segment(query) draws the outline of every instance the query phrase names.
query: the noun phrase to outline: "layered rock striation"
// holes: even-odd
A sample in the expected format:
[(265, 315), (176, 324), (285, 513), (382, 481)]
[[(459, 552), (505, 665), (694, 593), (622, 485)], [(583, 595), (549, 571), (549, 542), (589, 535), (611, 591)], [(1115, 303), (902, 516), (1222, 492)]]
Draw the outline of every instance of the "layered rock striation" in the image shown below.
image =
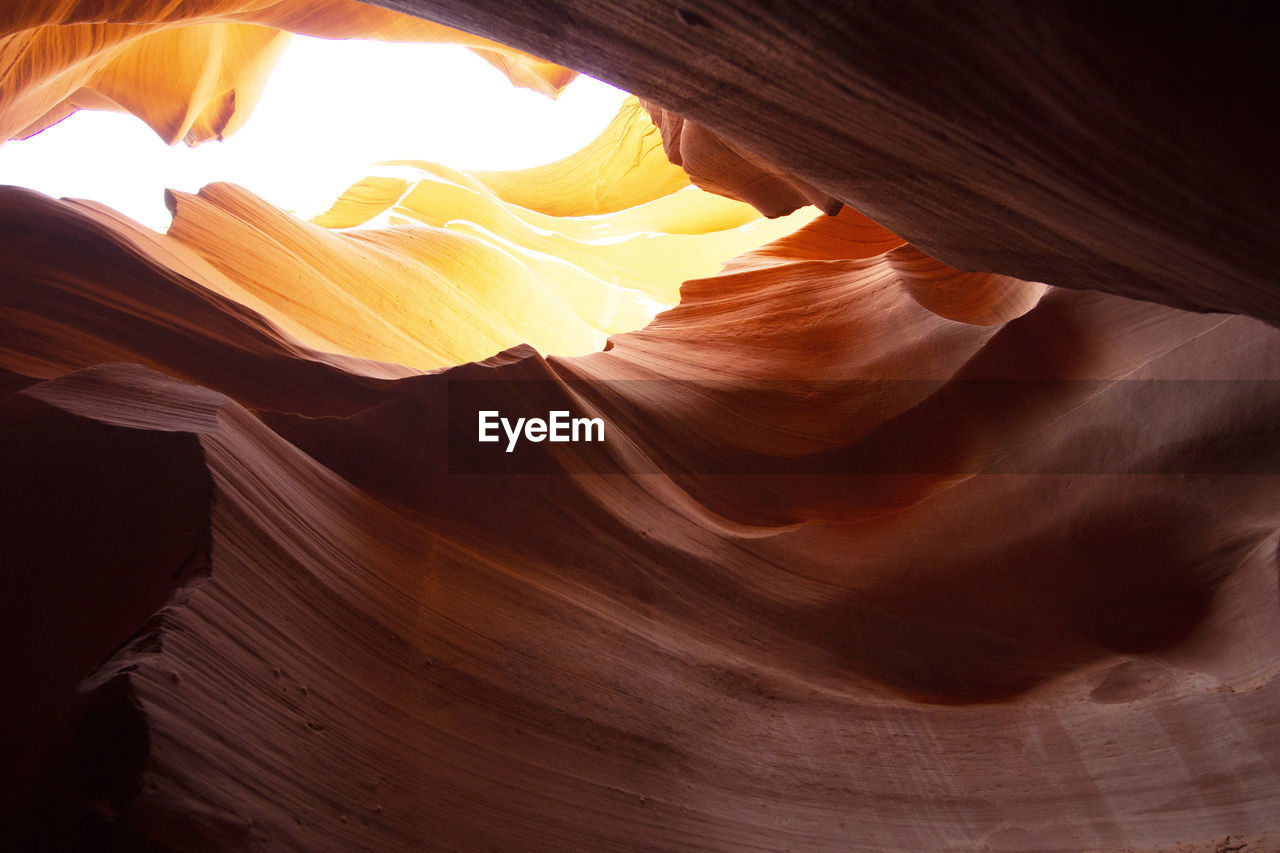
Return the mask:
[[(415, 160), (385, 166), (305, 224), (229, 184), (170, 198), (175, 224), (160, 236), (99, 205), (0, 189), (0, 542), (5, 542), (2, 669), (0, 837), (14, 849), (689, 850), (1275, 850), (1280, 791), (1277, 727), (1280, 348), (1262, 220), (1268, 184), (1252, 140), (1192, 171), (1185, 162), (1239, 131), (1237, 110), (1265, 89), (1244, 77), (1256, 36), (1231, 20), (1164, 19), (1140, 41), (1130, 20), (1062, 5), (938, 7), (615, 6), (579, 0), (538, 6), (424, 3), (410, 9), (626, 85), (654, 102), (652, 123), (633, 101), (598, 142), (569, 159), (524, 173), (467, 174)], [(602, 420), (604, 442), (480, 447), (475, 408), (531, 417), (559, 408)], [(834, 214), (761, 222), (746, 205), (691, 188), (662, 146), (699, 182), (776, 214), (812, 201)], [(1216, 73), (1219, 104), (1163, 86)], [(1189, 108), (1170, 137), (1152, 136), (1183, 96)]]

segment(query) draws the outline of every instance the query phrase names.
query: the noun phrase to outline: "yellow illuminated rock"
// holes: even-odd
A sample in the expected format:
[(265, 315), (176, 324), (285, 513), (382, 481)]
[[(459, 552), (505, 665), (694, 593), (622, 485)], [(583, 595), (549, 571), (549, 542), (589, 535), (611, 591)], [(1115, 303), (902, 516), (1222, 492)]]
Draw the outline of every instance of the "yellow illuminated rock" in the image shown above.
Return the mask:
[[(324, 351), (429, 369), (479, 359), (524, 342), (547, 354), (575, 355), (600, 350), (609, 335), (642, 327), (660, 310), (678, 302), (682, 281), (717, 274), (729, 259), (791, 231), (817, 214), (810, 208), (779, 220), (764, 220), (747, 204), (707, 193), (684, 182), (664, 197), (636, 191), (634, 207), (622, 207), (629, 199), (614, 193), (615, 212), (578, 216), (556, 216), (523, 207), (498, 195), (518, 182), (504, 172), (473, 175), (422, 162), (394, 167), (410, 177), (368, 177), (344, 192), (328, 212), (308, 223), (281, 212), (238, 186), (214, 183), (195, 195), (170, 193), (174, 220), (165, 239), (202, 259), (219, 274), (207, 280), (213, 289), (259, 310), (308, 345)], [(601, 152), (646, 135), (647, 116), (628, 102), (600, 138), (559, 163), (549, 175), (560, 175), (571, 197), (597, 169)], [(659, 145), (648, 157), (666, 162)], [(627, 172), (619, 170), (620, 185), (627, 186)]]
[(409, 42), (443, 42), (467, 45), (504, 72), (513, 83), (555, 97), (577, 73), (491, 41), (417, 18), (347, 0), (256, 2), (252, 0), (207, 0), (192, 3), (136, 2), (79, 3), (66, 0), (50, 4), (10, 3), (0, 13), (0, 141), (29, 136), (82, 108), (119, 110), (137, 115), (170, 144), (182, 141), (191, 146), (235, 132), (249, 115), (275, 62), (292, 33), (329, 38), (356, 38)]

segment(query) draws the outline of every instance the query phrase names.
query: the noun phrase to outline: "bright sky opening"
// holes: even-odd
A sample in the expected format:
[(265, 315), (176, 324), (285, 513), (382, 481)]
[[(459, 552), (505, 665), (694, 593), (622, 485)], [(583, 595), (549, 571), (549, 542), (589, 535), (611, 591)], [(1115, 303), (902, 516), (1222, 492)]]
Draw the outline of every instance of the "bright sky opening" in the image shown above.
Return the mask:
[(221, 142), (209, 142), (195, 148), (166, 146), (142, 121), (128, 114), (83, 110), (33, 138), (0, 146), (0, 184), (22, 185), (57, 197), (84, 198), (102, 202), (159, 231), (167, 228), (170, 217), (162, 199), (165, 187), (192, 193), (211, 181), (236, 182), (278, 207), (308, 217), (323, 211), (349, 184), (375, 171), (374, 162), (396, 159), (426, 160), (465, 170), (505, 170), (540, 165), (573, 153), (601, 133), (626, 94), (591, 78), (579, 77), (556, 100), (512, 85), (499, 71), (461, 46), (294, 38), (284, 53), (251, 117), (240, 131)]

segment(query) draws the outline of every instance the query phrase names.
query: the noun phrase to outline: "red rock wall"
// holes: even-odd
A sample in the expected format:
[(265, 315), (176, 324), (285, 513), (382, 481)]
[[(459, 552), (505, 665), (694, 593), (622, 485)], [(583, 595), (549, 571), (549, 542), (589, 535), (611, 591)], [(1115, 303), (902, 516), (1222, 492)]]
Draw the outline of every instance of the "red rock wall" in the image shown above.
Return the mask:
[(1280, 184), (1272, 144), (1278, 127), (1269, 95), (1280, 85), (1272, 43), (1277, 25), (1275, 10), (1264, 4), (1123, 4), (972, 2), (959, 9), (939, 2), (708, 2), (573, 0), (510, 4), (488, 0), (380, 0), (380, 4), (480, 33), (614, 83), (704, 127), (870, 217), (952, 266), (1149, 299), (1198, 310), (1230, 311), (1277, 321), (1280, 307), (1273, 274), (1280, 262), (1273, 234)]
[[(1069, 7), (816, 7), (547, 4), (414, 8), (631, 87), (849, 206), (684, 287), (680, 305), (592, 356), (544, 358), (528, 347), (430, 374), (310, 350), (263, 315), (203, 285), (194, 265), (98, 209), (9, 188), (0, 191), (0, 542), (5, 542), (3, 632), (3, 840), (11, 849), (674, 850), (1275, 850), (1280, 791), (1277, 721), (1280, 348), (1261, 213), (1271, 197), (1256, 140), (1234, 135), (1266, 76), (1244, 77), (1258, 33), (1234, 21), (1163, 18), (1139, 40), (1133, 20), (1090, 20)], [(607, 423), (604, 447), (546, 445), (528, 470), (462, 474), (450, 437), (475, 426), (450, 392), (470, 382), (501, 410), (562, 401)], [(1219, 105), (1173, 85), (1217, 78)], [(1187, 116), (1172, 135), (1154, 133), (1182, 102)], [(1191, 313), (1160, 302), (1231, 309), (1235, 314)], [(1199, 156), (1229, 137), (1238, 157)]]

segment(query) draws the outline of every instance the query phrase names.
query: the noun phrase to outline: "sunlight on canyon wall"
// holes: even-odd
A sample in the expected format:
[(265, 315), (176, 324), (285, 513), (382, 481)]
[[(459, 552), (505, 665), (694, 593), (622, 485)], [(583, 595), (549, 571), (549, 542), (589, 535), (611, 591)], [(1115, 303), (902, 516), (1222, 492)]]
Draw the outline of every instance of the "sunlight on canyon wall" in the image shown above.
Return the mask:
[[(201, 279), (212, 289), (253, 308), (314, 349), (431, 370), (477, 359), (525, 342), (545, 354), (577, 355), (602, 349), (608, 335), (642, 327), (660, 310), (677, 302), (682, 281), (714, 273), (731, 257), (789, 231), (815, 214), (806, 210), (780, 220), (764, 221), (749, 205), (701, 192), (664, 158), (656, 129), (633, 101), (625, 104), (598, 141), (565, 160), (530, 172), (566, 175), (565, 192), (551, 182), (545, 197), (559, 214), (549, 215), (502, 198), (504, 187), (524, 185), (521, 172), (470, 175), (429, 163), (404, 163), (394, 170), (406, 177), (371, 177), (354, 185), (312, 223), (299, 222), (233, 185), (213, 184), (196, 195), (168, 194), (174, 217), (166, 236), (145, 238), (174, 252), (192, 252), (213, 269)], [(621, 161), (650, 181), (610, 180), (609, 164)], [(579, 196), (583, 176), (599, 177), (606, 182)]]
[(80, 108), (121, 110), (139, 116), (166, 141), (194, 145), (233, 133), (250, 115), (270, 71), (292, 33), (331, 38), (352, 38), (465, 44), (503, 71), (514, 83), (554, 96), (575, 77), (573, 72), (484, 39), (419, 19), (348, 0), (257, 2), (234, 0), (195, 3), (79, 2), (64, 0), (58, 3), (10, 3), (0, 15), (0, 65), (6, 69), (0, 85), (0, 103), (4, 103), (0, 139), (28, 137)]
[[(933, 21), (934, 9), (818, 4), (785, 16), (763, 3), (711, 8), (560, 0), (541, 5), (404, 0), (399, 5), (506, 41), (637, 90), (598, 139), (561, 161), (514, 172), (467, 172), (415, 159), (379, 163), (310, 222), (293, 217), (231, 182), (167, 196), (174, 222), (162, 235), (98, 203), (0, 187), (0, 541), (7, 546), (0, 611), (0, 790), (0, 845), (20, 849), (275, 850), (1247, 850), (1280, 850), (1278, 534), (1280, 527), (1280, 333), (1258, 273), (1266, 253), (1196, 243), (1164, 219), (1164, 147), (1134, 148), (1128, 123), (1103, 132), (1064, 117), (1077, 87), (1142, 129), (1142, 108), (1109, 87), (1142, 86), (1183, 53), (1150, 51), (1057, 9), (941, 12), (946, 38), (898, 40)], [(128, 110), (172, 143), (214, 141), (244, 123), (287, 33), (467, 43), (523, 84), (553, 96), (576, 72), (480, 37), (356, 2), (65, 3), (13, 3), (0, 13), (0, 114), (7, 139), (35, 131), (78, 107)], [(599, 444), (529, 443), (516, 453), (475, 441), (477, 408), (530, 419), (561, 409), (602, 422)], [(1257, 181), (1225, 159), (1211, 168), (1226, 201)], [(972, 70), (984, 85), (938, 95)], [(1189, 151), (1204, 142), (1194, 121), (1179, 131)], [(1115, 189), (1153, 174), (1147, 196)], [(1140, 59), (1148, 76), (1118, 74)]]

